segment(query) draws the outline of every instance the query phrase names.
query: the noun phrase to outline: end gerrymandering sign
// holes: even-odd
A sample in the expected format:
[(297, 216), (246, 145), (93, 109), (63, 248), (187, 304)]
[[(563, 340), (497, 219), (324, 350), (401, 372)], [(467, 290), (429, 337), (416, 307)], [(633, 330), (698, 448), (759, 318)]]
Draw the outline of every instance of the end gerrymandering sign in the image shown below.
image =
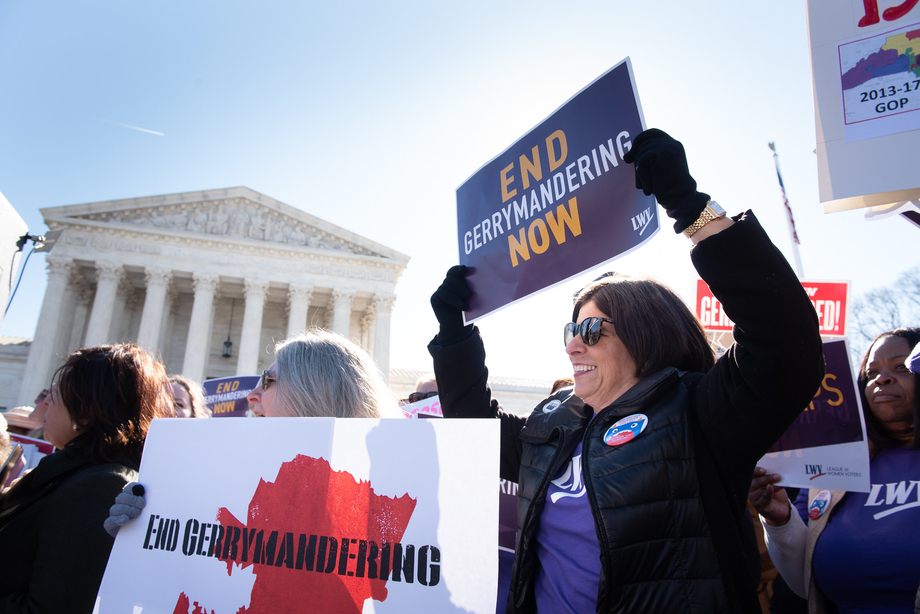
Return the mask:
[(471, 268), (466, 278), (474, 293), (464, 317), (466, 324), (632, 251), (651, 238), (660, 227), (655, 199), (636, 189), (633, 166), (623, 162), (623, 157), (645, 125), (628, 57), (579, 92), (521, 139), (481, 168), (457, 189), (459, 261)]
[(248, 394), (259, 385), (260, 376), (232, 376), (228, 377), (205, 380), (202, 385), (206, 404), (213, 417), (247, 417), (249, 407)]
[(138, 478), (145, 488), (146, 505), (141, 515), (119, 531), (98, 593), (95, 612), (99, 614), (150, 612), (231, 614), (243, 612), (308, 612), (312, 614), (433, 612), (494, 614), (497, 585), (498, 459), (500, 426), (497, 420), (390, 420), (311, 418), (274, 418), (263, 420), (157, 420), (151, 425)]

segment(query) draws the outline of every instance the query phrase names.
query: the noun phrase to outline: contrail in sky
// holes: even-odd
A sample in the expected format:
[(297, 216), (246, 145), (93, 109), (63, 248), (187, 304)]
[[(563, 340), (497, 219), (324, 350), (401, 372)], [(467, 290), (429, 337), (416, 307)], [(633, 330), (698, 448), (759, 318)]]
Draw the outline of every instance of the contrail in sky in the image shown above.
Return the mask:
[(107, 123), (135, 130), (160, 136), (165, 136), (164, 133), (140, 127), (135, 126), (112, 121), (108, 120), (101, 120)]

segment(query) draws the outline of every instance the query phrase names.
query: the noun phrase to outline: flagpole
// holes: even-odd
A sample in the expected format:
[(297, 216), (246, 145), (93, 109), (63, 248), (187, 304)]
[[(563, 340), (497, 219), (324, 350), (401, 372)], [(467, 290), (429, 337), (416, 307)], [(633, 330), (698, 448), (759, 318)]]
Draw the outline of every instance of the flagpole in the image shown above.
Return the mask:
[(783, 201), (787, 214), (787, 222), (791, 238), (793, 255), (796, 273), (800, 279), (804, 278), (803, 268), (799, 252), (800, 241), (797, 235), (792, 212), (785, 190), (782, 178), (777, 154), (774, 142), (769, 142), (769, 146), (773, 153), (776, 170), (779, 183), (782, 193)]

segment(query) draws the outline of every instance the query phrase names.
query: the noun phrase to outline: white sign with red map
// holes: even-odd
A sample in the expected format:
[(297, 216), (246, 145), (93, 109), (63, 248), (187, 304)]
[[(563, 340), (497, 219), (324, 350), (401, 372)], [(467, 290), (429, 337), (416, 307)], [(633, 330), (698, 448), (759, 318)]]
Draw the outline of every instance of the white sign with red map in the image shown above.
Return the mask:
[(155, 420), (148, 435), (139, 481), (145, 486), (147, 505), (141, 515), (119, 531), (97, 599), (95, 612), (208, 614), (283, 613), (494, 612), (496, 604), (498, 500), (494, 485), (498, 478), (499, 428), (498, 420), (382, 420), (310, 418), (229, 418), (221, 420)]

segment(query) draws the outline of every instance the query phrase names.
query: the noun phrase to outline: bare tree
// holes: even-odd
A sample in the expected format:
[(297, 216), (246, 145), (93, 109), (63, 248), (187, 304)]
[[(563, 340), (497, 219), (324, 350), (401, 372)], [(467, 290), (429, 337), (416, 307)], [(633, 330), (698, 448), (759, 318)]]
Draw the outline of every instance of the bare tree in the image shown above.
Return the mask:
[(880, 333), (900, 327), (920, 325), (920, 265), (903, 273), (894, 284), (870, 290), (855, 299), (851, 304), (849, 321), (851, 330), (852, 345), (851, 349), (861, 357), (865, 347)]

